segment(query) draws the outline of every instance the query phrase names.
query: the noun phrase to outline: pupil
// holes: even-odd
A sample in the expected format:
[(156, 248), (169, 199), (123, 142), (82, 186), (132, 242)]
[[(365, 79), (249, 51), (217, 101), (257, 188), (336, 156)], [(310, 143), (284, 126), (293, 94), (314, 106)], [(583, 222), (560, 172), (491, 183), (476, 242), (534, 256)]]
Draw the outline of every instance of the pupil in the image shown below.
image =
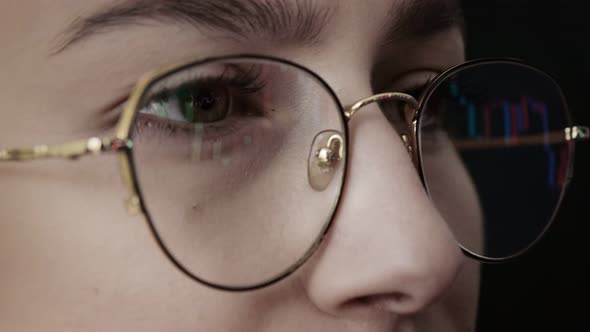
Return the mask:
[(205, 111), (209, 111), (215, 108), (216, 102), (216, 98), (211, 90), (207, 89), (199, 89), (195, 94), (194, 103), (197, 109), (199, 109)]
[(222, 120), (227, 116), (229, 109), (229, 97), (224, 89), (220, 91), (218, 87), (207, 87), (186, 85), (180, 88), (175, 92), (181, 108), (181, 112), (185, 120), (191, 123), (207, 123), (216, 122)]

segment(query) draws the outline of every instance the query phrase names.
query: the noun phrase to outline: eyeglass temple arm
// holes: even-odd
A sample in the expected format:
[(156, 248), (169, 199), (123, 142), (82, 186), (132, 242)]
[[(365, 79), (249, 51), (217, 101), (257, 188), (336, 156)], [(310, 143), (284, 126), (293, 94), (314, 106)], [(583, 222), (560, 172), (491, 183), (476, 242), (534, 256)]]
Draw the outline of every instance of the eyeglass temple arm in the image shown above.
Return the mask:
[(554, 131), (544, 134), (519, 136), (515, 137), (505, 137), (485, 138), (458, 140), (453, 140), (455, 146), (460, 150), (482, 149), (505, 148), (505, 147), (518, 146), (537, 145), (559, 143), (566, 141), (586, 141), (590, 140), (590, 128), (586, 126), (575, 126), (571, 127), (568, 127), (563, 130)]
[(105, 152), (118, 152), (125, 149), (130, 149), (132, 145), (130, 140), (124, 140), (112, 138), (102, 138), (95, 137), (84, 140), (76, 141), (57, 145), (40, 145), (30, 148), (16, 149), (0, 150), (0, 161), (27, 161), (41, 159), (57, 158), (70, 159), (76, 159), (91, 154), (99, 154)]

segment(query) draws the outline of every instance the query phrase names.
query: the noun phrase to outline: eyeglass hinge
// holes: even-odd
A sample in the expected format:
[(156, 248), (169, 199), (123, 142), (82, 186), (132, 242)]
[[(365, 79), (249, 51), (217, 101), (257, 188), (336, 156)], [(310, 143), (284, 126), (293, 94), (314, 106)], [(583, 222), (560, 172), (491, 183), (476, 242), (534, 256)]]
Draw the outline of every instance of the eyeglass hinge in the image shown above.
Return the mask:
[(586, 126), (575, 126), (571, 127), (565, 128), (565, 137), (567, 141), (574, 140), (581, 141), (590, 140), (590, 128)]
[(133, 147), (133, 143), (131, 140), (127, 139), (117, 139), (119, 138), (112, 139), (108, 138), (110, 139), (103, 139), (101, 143), (101, 150), (104, 151), (110, 151), (114, 152), (127, 151), (132, 149)]

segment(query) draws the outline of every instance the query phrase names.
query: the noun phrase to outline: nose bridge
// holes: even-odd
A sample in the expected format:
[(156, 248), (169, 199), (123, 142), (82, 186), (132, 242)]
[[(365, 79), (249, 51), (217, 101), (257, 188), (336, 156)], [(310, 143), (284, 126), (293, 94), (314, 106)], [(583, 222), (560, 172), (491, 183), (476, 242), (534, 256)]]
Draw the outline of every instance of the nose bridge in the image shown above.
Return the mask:
[(404, 121), (401, 125), (405, 128), (396, 128), (400, 137), (412, 159), (416, 168), (419, 168), (419, 159), (417, 147), (417, 121), (419, 106), (419, 102), (412, 96), (408, 94), (397, 92), (388, 92), (384, 93), (376, 94), (360, 100), (345, 109), (344, 114), (348, 124), (357, 113), (367, 106), (374, 103), (400, 101), (404, 103), (403, 110), (399, 110)]

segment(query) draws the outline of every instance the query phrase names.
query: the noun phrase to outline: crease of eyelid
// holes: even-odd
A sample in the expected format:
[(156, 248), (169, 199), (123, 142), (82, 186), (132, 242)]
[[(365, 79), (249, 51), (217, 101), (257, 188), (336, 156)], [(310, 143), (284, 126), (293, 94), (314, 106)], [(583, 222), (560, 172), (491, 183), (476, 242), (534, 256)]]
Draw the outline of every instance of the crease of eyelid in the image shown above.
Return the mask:
[(127, 0), (112, 6), (106, 7), (87, 17), (79, 16), (73, 19), (63, 32), (55, 38), (49, 55), (55, 55), (82, 41), (96, 34), (107, 32), (114, 28), (126, 26), (143, 25), (150, 21), (158, 22), (166, 24), (187, 24), (202, 32), (199, 28), (227, 31), (243, 38), (250, 36), (267, 37), (284, 42), (291, 41), (313, 45), (319, 43), (322, 30), (328, 24), (337, 8), (335, 2), (331, 2), (329, 6), (320, 7), (313, 0), (299, 0), (295, 1), (279, 0), (262, 0), (258, 1), (230, 0), (219, 1), (215, 0)]
[[(400, 74), (395, 75), (394, 79), (383, 82), (374, 82), (375, 86), (380, 88), (375, 89), (375, 93), (399, 92), (408, 94), (415, 98), (417, 101), (421, 101), (424, 94), (436, 78), (443, 70), (436, 68), (425, 68), (423, 69), (406, 71)], [(419, 94), (415, 94), (416, 91), (419, 91)], [(398, 83), (403, 81), (403, 84)]]
[(124, 108), (127, 103), (129, 96), (125, 94), (125, 96), (117, 99), (113, 102), (109, 103), (106, 107), (102, 108), (98, 113), (99, 130), (106, 131), (113, 130), (118, 123)]

